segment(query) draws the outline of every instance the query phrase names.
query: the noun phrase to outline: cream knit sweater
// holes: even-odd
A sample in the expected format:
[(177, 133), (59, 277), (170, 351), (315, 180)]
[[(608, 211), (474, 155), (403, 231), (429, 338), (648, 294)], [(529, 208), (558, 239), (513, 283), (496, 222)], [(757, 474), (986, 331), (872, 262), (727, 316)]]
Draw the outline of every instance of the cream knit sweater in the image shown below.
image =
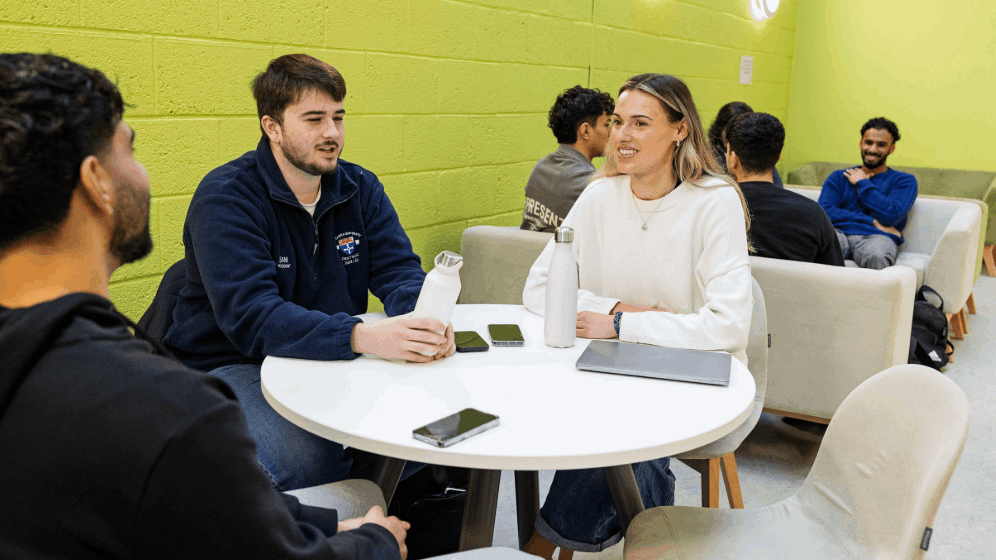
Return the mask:
[[(607, 313), (619, 302), (668, 310), (664, 312), (623, 313), (619, 340), (679, 348), (728, 352), (747, 365), (746, 349), (753, 305), (744, 214), (737, 192), (719, 179), (703, 178), (698, 187), (685, 181), (662, 199), (643, 201), (632, 196), (627, 175), (595, 180), (581, 195), (561, 225), (575, 229), (574, 251), (579, 271), (579, 310)], [(522, 297), (526, 308), (541, 316), (544, 312), (547, 274), (554, 247), (552, 239), (531, 268)], [(642, 230), (644, 218), (648, 229)]]

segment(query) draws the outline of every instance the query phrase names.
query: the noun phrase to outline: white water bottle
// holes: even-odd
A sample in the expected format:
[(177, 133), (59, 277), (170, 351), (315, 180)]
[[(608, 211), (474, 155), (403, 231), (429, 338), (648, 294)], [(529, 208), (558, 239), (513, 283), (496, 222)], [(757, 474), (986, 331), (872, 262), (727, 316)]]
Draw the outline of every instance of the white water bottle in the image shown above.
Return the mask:
[[(449, 251), (442, 251), (434, 260), (435, 268), (427, 274), (420, 292), (412, 317), (417, 318), (429, 318), (438, 320), (444, 325), (449, 325), (461, 288), (459, 270), (462, 266), (462, 255)], [(433, 356), (435, 352), (419, 352), (424, 355)], [(435, 331), (442, 335), (446, 331)]]
[(576, 338), (578, 283), (578, 273), (572, 245), (574, 236), (572, 228), (560, 227), (554, 230), (555, 247), (548, 271), (546, 287), (544, 336), (547, 346), (562, 348), (574, 346)]

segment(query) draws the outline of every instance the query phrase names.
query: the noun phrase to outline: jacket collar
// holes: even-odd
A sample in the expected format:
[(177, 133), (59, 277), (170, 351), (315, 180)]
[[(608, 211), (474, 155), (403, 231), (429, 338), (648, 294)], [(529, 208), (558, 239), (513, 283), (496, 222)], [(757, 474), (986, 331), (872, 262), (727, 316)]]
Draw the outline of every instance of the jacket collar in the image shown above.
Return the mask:
[[(255, 151), (258, 169), (268, 191), (271, 199), (300, 207), (300, 203), (286, 182), (272, 152), (268, 137), (263, 135)], [(321, 194), (315, 215), (320, 215), (325, 209), (343, 202), (353, 196), (359, 189), (358, 184), (344, 172), (342, 165), (343, 161), (340, 157), (339, 163), (333, 172), (321, 176)]]
[(573, 159), (592, 167), (594, 167), (591, 161), (579, 151), (571, 145), (560, 143), (557, 151)]

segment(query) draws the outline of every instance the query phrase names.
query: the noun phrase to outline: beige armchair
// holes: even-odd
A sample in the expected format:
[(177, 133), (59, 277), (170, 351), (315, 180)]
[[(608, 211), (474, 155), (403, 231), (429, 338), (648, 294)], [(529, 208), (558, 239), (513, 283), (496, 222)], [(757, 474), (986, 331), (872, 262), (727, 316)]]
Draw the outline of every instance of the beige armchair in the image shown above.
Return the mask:
[(737, 559), (785, 558), (854, 559), (922, 559), (937, 510), (965, 443), (970, 422), (967, 397), (955, 383), (931, 369), (916, 365), (905, 365), (889, 369), (865, 381), (848, 396), (826, 431), (814, 465), (802, 486), (792, 497), (767, 507), (744, 510), (710, 509), (672, 506), (648, 509), (634, 518), (626, 533), (624, 555), (627, 560), (696, 558)]
[[(911, 267), (916, 273), (917, 287), (926, 284), (938, 292), (944, 300), (944, 312), (951, 316), (952, 336), (961, 340), (968, 329), (965, 312), (975, 313), (975, 309), (972, 288), (979, 269), (978, 252), (984, 219), (983, 207), (978, 201), (919, 196), (908, 214), (906, 226), (903, 231), (904, 243), (900, 246), (896, 264)], [(820, 190), (807, 188), (787, 187), (792, 190), (814, 200), (818, 199)], [(849, 266), (854, 266), (852, 261), (848, 261)]]
[(765, 294), (768, 326), (772, 341), (768, 353), (768, 382), (765, 400), (765, 409), (773, 413), (825, 423), (833, 416), (841, 402), (858, 385), (876, 373), (892, 366), (907, 363), (917, 276), (910, 267), (896, 266), (881, 270), (839, 267), (750, 256), (753, 276)]

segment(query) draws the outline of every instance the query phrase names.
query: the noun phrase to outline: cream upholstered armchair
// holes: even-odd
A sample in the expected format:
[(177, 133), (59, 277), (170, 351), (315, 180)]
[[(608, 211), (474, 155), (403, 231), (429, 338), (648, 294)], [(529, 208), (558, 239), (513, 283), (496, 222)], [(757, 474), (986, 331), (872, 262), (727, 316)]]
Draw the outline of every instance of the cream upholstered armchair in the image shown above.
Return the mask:
[[(968, 331), (966, 312), (975, 313), (974, 299), (972, 295), (972, 288), (980, 266), (979, 259), (982, 230), (984, 217), (983, 203), (972, 200), (919, 196), (908, 214), (906, 226), (903, 231), (904, 243), (900, 246), (896, 264), (912, 268), (916, 272), (917, 287), (926, 284), (938, 292), (944, 300), (944, 312), (951, 317), (952, 336), (961, 340)], [(817, 188), (786, 187), (791, 190), (817, 201), (821, 190)], [(848, 261), (848, 266), (854, 266), (853, 261)]]
[(636, 516), (626, 532), (624, 556), (627, 560), (799, 558), (840, 559), (904, 559), (924, 557), (921, 543), (929, 539), (929, 531), (948, 483), (962, 451), (969, 427), (968, 399), (955, 383), (932, 369), (917, 365), (902, 365), (887, 370), (863, 382), (845, 400), (827, 430), (813, 466), (801, 488), (790, 498), (763, 508), (740, 510), (711, 509), (669, 506), (649, 509)]

